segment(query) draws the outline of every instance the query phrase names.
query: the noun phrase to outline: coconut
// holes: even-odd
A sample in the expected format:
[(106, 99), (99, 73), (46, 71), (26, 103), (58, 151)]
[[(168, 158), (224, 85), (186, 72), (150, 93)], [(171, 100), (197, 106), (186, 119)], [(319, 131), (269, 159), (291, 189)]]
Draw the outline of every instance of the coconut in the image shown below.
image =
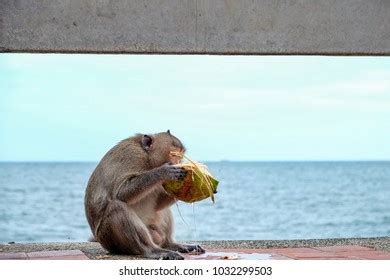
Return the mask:
[(209, 172), (206, 165), (200, 163), (189, 159), (182, 154), (176, 152), (172, 152), (172, 155), (176, 156), (180, 156), (181, 158), (185, 157), (185, 162), (176, 165), (182, 167), (187, 171), (186, 177), (182, 180), (165, 182), (163, 185), (166, 191), (171, 194), (176, 198), (185, 202), (190, 202), (188, 203), (199, 201), (210, 197), (214, 203), (215, 202), (214, 193), (216, 193), (218, 182)]

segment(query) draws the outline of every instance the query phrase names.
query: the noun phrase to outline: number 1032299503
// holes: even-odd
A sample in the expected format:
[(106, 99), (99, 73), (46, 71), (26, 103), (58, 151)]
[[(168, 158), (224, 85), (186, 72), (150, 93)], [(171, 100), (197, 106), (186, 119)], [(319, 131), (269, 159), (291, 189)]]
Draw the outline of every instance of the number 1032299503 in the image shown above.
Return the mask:
[(236, 276), (245, 275), (272, 275), (272, 267), (258, 267), (232, 266), (231, 267), (227, 266), (225, 267), (213, 267), (212, 271), (213, 275), (238, 275)]

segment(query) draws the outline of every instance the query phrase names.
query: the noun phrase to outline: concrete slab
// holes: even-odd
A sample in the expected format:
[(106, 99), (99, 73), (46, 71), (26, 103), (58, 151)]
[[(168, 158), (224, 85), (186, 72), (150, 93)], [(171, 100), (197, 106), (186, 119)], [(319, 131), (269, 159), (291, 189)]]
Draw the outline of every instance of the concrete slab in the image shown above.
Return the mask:
[(150, 53), (199, 54), (252, 54), (262, 55), (276, 54), (280, 55), (293, 54), (348, 55), (390, 55), (390, 0), (322, 0), (318, 1), (304, 0), (275, 0), (271, 1), (233, 0), (143, 0), (139, 1), (117, 0), (84, 1), (68, 0), (34, 1), (24, 0), (1, 0), (0, 5), (0, 52), (54, 52), (77, 53)]

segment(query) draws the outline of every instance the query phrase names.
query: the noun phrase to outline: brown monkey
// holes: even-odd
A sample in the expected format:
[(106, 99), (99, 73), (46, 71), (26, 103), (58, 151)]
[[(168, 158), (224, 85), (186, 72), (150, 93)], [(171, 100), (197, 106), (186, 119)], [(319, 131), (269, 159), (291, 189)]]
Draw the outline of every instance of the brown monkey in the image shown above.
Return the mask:
[(142, 255), (147, 258), (162, 259), (184, 259), (178, 252), (186, 253), (190, 252), (205, 253), (199, 245), (181, 245), (173, 241), (173, 220), (171, 211), (169, 207), (176, 200), (161, 187), (163, 182), (169, 180), (180, 180), (185, 177), (186, 171), (180, 167), (172, 165), (178, 163), (179, 159), (170, 155), (170, 151), (186, 151), (180, 140), (168, 132), (151, 135), (136, 134), (138, 135), (125, 139), (109, 150), (96, 167), (89, 180), (85, 196), (85, 206), (87, 219), (95, 238), (104, 248), (113, 253)]

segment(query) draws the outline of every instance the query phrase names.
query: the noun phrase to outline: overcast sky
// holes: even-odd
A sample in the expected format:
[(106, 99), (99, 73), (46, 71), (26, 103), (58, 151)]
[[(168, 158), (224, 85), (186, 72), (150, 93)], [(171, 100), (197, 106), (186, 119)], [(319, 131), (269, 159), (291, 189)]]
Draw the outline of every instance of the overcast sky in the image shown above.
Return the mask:
[(150, 133), (169, 130), (183, 141), (190, 157), (199, 160), (361, 160), (390, 159), (390, 57), (346, 57), (198, 56), (84, 55), (54, 55), (0, 54), (0, 161), (97, 161), (117, 142), (136, 133)]

